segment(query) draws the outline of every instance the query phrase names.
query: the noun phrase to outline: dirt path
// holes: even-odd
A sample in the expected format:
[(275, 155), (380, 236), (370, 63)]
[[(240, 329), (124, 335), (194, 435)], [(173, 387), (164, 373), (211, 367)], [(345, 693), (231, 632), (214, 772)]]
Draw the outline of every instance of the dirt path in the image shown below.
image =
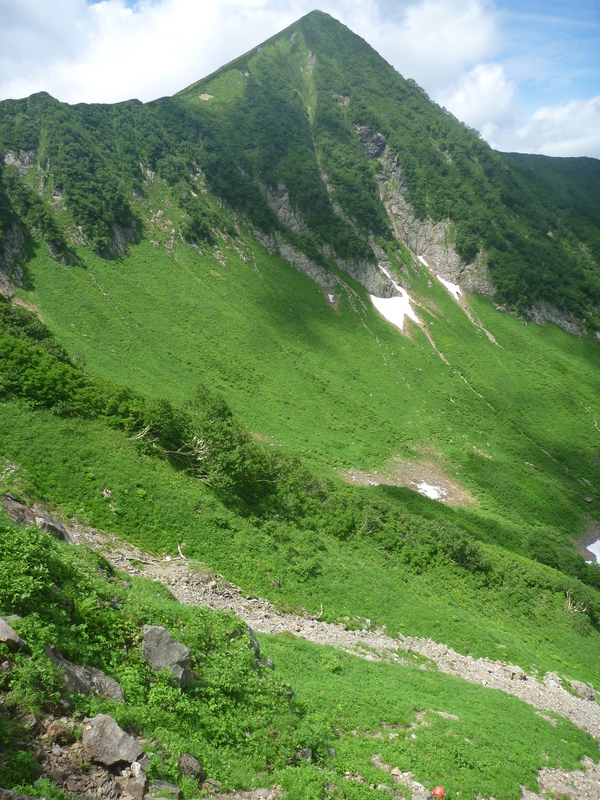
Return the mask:
[(483, 658), (464, 656), (449, 648), (430, 639), (400, 636), (394, 639), (381, 630), (350, 631), (340, 624), (330, 624), (314, 618), (279, 612), (266, 600), (244, 596), (239, 589), (220, 576), (195, 568), (189, 561), (181, 559), (158, 560), (112, 536), (75, 524), (68, 529), (75, 543), (85, 543), (102, 552), (115, 568), (135, 576), (141, 575), (161, 581), (181, 603), (232, 611), (256, 632), (274, 634), (287, 631), (318, 644), (328, 644), (373, 661), (383, 658), (400, 663), (408, 663), (401, 653), (416, 653), (434, 662), (440, 671), (483, 686), (502, 690), (517, 697), (537, 709), (562, 716), (600, 740), (600, 704), (574, 696), (564, 689), (558, 676), (548, 673), (542, 682), (515, 666)]

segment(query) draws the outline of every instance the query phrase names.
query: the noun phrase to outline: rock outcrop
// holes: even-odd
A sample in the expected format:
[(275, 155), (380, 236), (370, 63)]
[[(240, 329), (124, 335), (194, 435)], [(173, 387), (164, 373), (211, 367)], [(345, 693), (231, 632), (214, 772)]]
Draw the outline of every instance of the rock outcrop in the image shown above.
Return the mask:
[(416, 255), (423, 257), (432, 272), (470, 292), (476, 292), (488, 297), (493, 297), (495, 289), (481, 255), (468, 264), (461, 261), (450, 240), (452, 224), (450, 220), (435, 222), (429, 217), (423, 220), (417, 219), (410, 204), (406, 199), (406, 186), (396, 157), (386, 148), (380, 160), (381, 171), (378, 175), (381, 199), (386, 209), (396, 238)]
[(26, 525), (34, 524), (41, 530), (49, 533), (59, 540), (63, 540), (72, 545), (73, 541), (62, 523), (47, 513), (38, 509), (28, 507), (18, 502), (9, 494), (6, 494), (4, 500), (4, 506), (8, 515), (15, 523)]
[(9, 299), (13, 296), (13, 286), (21, 285), (24, 277), (23, 264), (26, 260), (25, 243), (25, 235), (21, 225), (14, 221), (4, 232), (4, 241), (0, 249), (0, 294)]
[(143, 655), (152, 668), (157, 671), (165, 669), (169, 670), (178, 686), (183, 688), (188, 684), (190, 677), (188, 667), (191, 654), (190, 650), (174, 638), (167, 629), (161, 626), (153, 626), (145, 625), (144, 630)]
[(51, 645), (46, 645), (45, 654), (50, 661), (60, 668), (64, 676), (65, 690), (67, 694), (81, 693), (88, 696), (95, 695), (101, 696), (108, 700), (124, 702), (124, 692), (118, 682), (107, 676), (101, 670), (91, 667), (76, 665), (66, 659)]
[(531, 321), (539, 325), (543, 325), (549, 322), (553, 323), (567, 332), (574, 335), (581, 336), (584, 331), (581, 321), (568, 312), (558, 310), (546, 301), (540, 300), (535, 303), (525, 314), (527, 320)]
[(276, 214), (279, 219), (293, 231), (297, 233), (307, 228), (301, 212), (293, 208), (291, 204), (288, 191), (285, 185), (280, 181), (275, 189), (270, 189), (264, 185), (262, 188), (270, 207)]
[(85, 718), (83, 726), (83, 735), (82, 739), (84, 756), (88, 761), (95, 762), (108, 766), (121, 763), (133, 763), (143, 754), (143, 748), (134, 738), (123, 731), (111, 716), (100, 714), (93, 718)]
[(112, 227), (112, 234), (110, 243), (106, 248), (97, 254), (104, 258), (121, 257), (126, 255), (129, 244), (137, 242), (139, 238), (139, 234), (135, 222), (126, 227), (114, 223)]
[(380, 133), (375, 133), (371, 130), (365, 127), (357, 125), (355, 127), (366, 154), (369, 159), (379, 158), (384, 153), (386, 146), (386, 141), (384, 136)]

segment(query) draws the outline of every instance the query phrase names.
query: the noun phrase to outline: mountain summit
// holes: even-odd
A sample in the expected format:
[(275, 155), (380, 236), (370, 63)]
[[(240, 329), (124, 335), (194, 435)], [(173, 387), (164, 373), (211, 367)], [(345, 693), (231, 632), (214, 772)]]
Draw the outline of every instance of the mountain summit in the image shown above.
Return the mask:
[[(377, 296), (392, 296), (396, 291), (377, 265), (386, 261), (405, 287), (411, 282), (406, 262), (393, 253), (398, 241), (448, 281), (493, 297), (497, 304), (555, 320), (569, 330), (597, 330), (600, 299), (600, 240), (597, 222), (580, 209), (594, 204), (589, 175), (599, 184), (599, 163), (587, 159), (587, 185), (571, 159), (549, 159), (546, 168), (552, 179), (542, 185), (528, 162), (494, 152), (477, 134), (434, 103), (414, 81), (404, 79), (363, 40), (327, 14), (315, 11), (218, 71), (174, 96), (145, 105), (134, 101), (115, 105), (64, 105), (43, 94), (0, 104), (0, 144), (6, 165), (18, 168), (21, 180), (7, 174), (0, 185), (0, 224), (5, 242), (2, 260), (6, 274), (15, 257), (11, 255), (27, 230), (41, 232), (53, 249), (65, 257), (69, 240), (53, 212), (58, 194), (79, 234), (110, 258), (141, 234), (145, 223), (131, 203), (148, 169), (169, 181), (185, 219), (179, 230), (188, 242), (205, 240), (217, 223), (205, 203), (190, 190), (200, 169), (210, 191), (272, 241), (283, 257), (328, 287), (332, 266), (352, 275)], [(29, 196), (21, 178), (34, 165), (43, 176), (42, 200)]]
[[(451, 797), (511, 799), (593, 795), (600, 731), (600, 509), (599, 505), (600, 353), (597, 336), (599, 237), (597, 161), (498, 154), (395, 71), (362, 40), (326, 14), (316, 12), (179, 94), (149, 103), (65, 106), (44, 93), (0, 105), (0, 786), (45, 797), (177, 797), (320, 798), (427, 797), (437, 784)], [(102, 760), (90, 740), (102, 729), (127, 752)]]

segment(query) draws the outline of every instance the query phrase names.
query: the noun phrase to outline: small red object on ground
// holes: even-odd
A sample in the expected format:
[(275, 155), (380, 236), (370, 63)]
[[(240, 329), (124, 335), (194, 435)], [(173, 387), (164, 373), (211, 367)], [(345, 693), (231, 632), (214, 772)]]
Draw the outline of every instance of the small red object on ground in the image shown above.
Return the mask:
[(432, 797), (438, 798), (441, 800), (443, 799), (445, 795), (445, 791), (443, 787), (441, 786), (435, 786), (432, 792)]

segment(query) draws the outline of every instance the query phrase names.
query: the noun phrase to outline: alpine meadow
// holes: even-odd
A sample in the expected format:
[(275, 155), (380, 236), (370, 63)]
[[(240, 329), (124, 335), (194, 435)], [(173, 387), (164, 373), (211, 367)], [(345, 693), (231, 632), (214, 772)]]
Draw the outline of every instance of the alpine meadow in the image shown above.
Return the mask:
[(139, 800), (214, 797), (304, 799), (427, 798), (441, 784), (448, 798), (600, 798), (600, 161), (498, 152), (388, 64), (362, 39), (327, 14), (314, 11), (258, 47), (175, 95), (154, 101), (68, 105), (44, 93), (0, 102), (0, 782), (8, 798)]

